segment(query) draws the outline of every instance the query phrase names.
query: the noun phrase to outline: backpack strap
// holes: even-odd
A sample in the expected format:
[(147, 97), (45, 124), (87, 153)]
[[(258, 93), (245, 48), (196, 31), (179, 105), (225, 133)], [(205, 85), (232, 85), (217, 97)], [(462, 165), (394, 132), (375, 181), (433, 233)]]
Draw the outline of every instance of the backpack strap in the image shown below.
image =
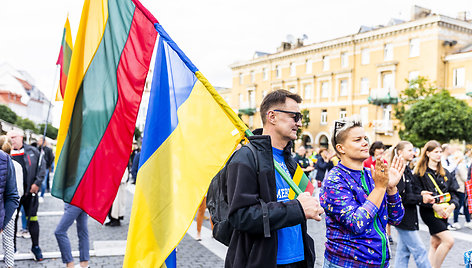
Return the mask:
[[(268, 213), (268, 208), (266, 203), (261, 199), (259, 199), (262, 209), (263, 217), (263, 221), (264, 237), (267, 238), (271, 237), (270, 232), (269, 220)], [(256, 152), (257, 150), (254, 145), (249, 142), (246, 146), (250, 149), (252, 153), (255, 160), (255, 163), (257, 176), (258, 178), (260, 173), (259, 164), (259, 160)]]

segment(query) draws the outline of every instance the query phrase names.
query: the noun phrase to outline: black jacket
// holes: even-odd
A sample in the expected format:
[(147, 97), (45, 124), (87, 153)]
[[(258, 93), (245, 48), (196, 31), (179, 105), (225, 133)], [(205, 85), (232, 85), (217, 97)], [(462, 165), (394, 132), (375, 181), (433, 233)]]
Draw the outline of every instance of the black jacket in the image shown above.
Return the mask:
[[(259, 176), (257, 176), (254, 157), (250, 149), (244, 146), (236, 152), (228, 166), (227, 188), (229, 208), (229, 220), (235, 229), (226, 256), (225, 267), (276, 267), (277, 247), (277, 230), (294, 225), (301, 224), (305, 254), (306, 267), (313, 267), (315, 259), (314, 242), (307, 233), (306, 217), (300, 204), (297, 199), (285, 202), (277, 202), (275, 174), (271, 141), (269, 136), (256, 135), (248, 138), (256, 148), (259, 161)], [(260, 199), (267, 203), (270, 229), (270, 237), (265, 239), (263, 228), (263, 217)], [(290, 155), (291, 143), (284, 150), (285, 164), (293, 177), (296, 167), (296, 163)]]
[(418, 218), (417, 207), (422, 201), (422, 195), (418, 194), (413, 191), (413, 184), (414, 176), (411, 169), (407, 166), (397, 186), (398, 191), (402, 199), (402, 201), (405, 211), (404, 216), (400, 224), (395, 227), (405, 230), (419, 230), (418, 223)]
[[(24, 155), (23, 155), (25, 166), (26, 174), (23, 174), (25, 180), (24, 183), (24, 192), (25, 194), (29, 193), (32, 184), (36, 184), (39, 187), (41, 187), (43, 181), (46, 173), (46, 163), (44, 157), (40, 157), (40, 153), (37, 148), (29, 145), (24, 144)], [(40, 167), (38, 169), (38, 162), (41, 159)]]
[(318, 155), (317, 157), (317, 161), (315, 165), (315, 167), (317, 171), (315, 179), (322, 182), (324, 179), (327, 171), (328, 173), (334, 166), (333, 162), (331, 160), (327, 162), (326, 163), (321, 155)]
[[(428, 167), (425, 173), (421, 178), (419, 175), (414, 175), (413, 180), (413, 190), (415, 194), (420, 194), (424, 190), (432, 192), (434, 197), (434, 195), (439, 195), (439, 193), (431, 180), (428, 175), (429, 173), (435, 179), (436, 183), (443, 193), (450, 193), (451, 197), (450, 204), (455, 204), (456, 208), (459, 206), (457, 191), (458, 188), (455, 180), (447, 170), (445, 170), (446, 175), (445, 177), (441, 176), (434, 171), (429, 168)], [(432, 208), (432, 204), (425, 204), (422, 202), (420, 202), (420, 206), (424, 208)]]

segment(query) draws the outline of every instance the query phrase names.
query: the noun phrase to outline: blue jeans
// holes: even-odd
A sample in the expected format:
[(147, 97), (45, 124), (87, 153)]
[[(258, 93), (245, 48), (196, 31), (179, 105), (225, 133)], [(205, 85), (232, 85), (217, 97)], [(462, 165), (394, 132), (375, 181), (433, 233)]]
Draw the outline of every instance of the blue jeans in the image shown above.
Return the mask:
[(46, 170), (46, 173), (43, 181), (41, 187), (41, 192), (40, 197), (44, 197), (44, 194), (47, 188), (47, 184), (49, 183), (49, 170)]
[(333, 263), (332, 263), (325, 258), (324, 257), (323, 268), (344, 268), (341, 266), (337, 265)]
[(413, 231), (396, 228), (399, 236), (398, 242), (396, 250), (395, 261), (395, 267), (408, 267), (410, 253), (413, 257), (418, 268), (427, 267), (432, 267), (428, 259), (427, 252), (424, 245), (420, 239), (418, 231)]
[(468, 209), (467, 210), (464, 200), (465, 202), (465, 193), (457, 192), (456, 192), (459, 198), (459, 206), (455, 208), (454, 213), (454, 223), (458, 222), (459, 212), (460, 212), (460, 208), (462, 207), (465, 209), (463, 209), (466, 221), (466, 222), (470, 222), (470, 215)]
[(67, 231), (76, 219), (77, 225), (77, 231), (79, 242), (80, 261), (87, 261), (90, 259), (89, 252), (89, 240), (87, 223), (88, 215), (84, 211), (79, 208), (69, 204), (64, 203), (64, 214), (61, 219), (55, 231), (55, 235), (60, 249), (63, 263), (69, 263), (74, 261), (71, 251), (71, 247), (69, 239), (67, 235)]

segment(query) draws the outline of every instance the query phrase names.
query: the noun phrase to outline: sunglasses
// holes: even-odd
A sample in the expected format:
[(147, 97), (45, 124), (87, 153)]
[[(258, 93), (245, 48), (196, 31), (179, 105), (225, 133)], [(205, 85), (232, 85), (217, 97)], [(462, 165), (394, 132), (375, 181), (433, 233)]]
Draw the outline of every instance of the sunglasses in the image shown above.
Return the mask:
[(346, 122), (344, 121), (335, 121), (334, 134), (333, 132), (334, 140), (335, 144), (337, 144), (336, 137), (338, 133), (337, 133), (340, 129), (346, 125)]
[(295, 122), (297, 122), (302, 119), (302, 114), (299, 112), (294, 112), (282, 110), (275, 109), (277, 110), (273, 110), (273, 111), (285, 113), (289, 114), (293, 114), (294, 116), (295, 117), (291, 117), (293, 118)]

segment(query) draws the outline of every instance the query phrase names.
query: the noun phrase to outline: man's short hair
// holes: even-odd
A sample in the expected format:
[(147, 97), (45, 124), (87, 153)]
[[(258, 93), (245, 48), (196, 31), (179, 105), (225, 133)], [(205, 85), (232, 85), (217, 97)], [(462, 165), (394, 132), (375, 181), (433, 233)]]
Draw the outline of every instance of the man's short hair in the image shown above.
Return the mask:
[(302, 103), (302, 99), (298, 94), (285, 90), (281, 89), (271, 92), (266, 95), (261, 104), (260, 109), (260, 113), (263, 124), (264, 126), (266, 122), (266, 116), (270, 109), (277, 105), (284, 104), (285, 104), (287, 98), (289, 98), (294, 100), (298, 103)]
[(14, 130), (11, 130), (7, 132), (7, 136), (11, 137), (12, 136), (20, 136), (24, 137), (24, 131), (16, 129), (12, 129)]

